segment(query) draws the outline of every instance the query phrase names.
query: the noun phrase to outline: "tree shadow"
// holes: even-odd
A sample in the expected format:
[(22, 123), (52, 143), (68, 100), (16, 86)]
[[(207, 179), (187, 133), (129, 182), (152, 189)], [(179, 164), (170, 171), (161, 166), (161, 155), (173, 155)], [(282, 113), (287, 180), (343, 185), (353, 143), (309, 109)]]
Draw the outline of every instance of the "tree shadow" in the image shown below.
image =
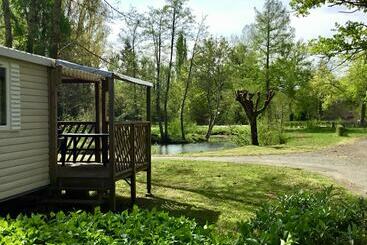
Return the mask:
[[(184, 203), (156, 196), (152, 196), (148, 197), (138, 197), (135, 204), (140, 208), (150, 210), (154, 209), (167, 212), (171, 215), (178, 217), (184, 216), (190, 218), (195, 219), (196, 222), (202, 225), (209, 224), (215, 224), (218, 220), (221, 213), (217, 211), (212, 210), (195, 206), (187, 203)], [(121, 211), (125, 209), (131, 205), (130, 198), (128, 197), (118, 195), (116, 200), (117, 212)]]

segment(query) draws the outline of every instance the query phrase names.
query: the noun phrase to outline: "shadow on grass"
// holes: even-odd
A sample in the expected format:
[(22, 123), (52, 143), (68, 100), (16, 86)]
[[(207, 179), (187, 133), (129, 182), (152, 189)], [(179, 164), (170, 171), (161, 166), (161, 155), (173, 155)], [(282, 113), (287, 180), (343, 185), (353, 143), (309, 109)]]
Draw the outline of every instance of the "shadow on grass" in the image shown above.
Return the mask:
[[(215, 224), (218, 220), (220, 212), (208, 209), (195, 206), (188, 203), (184, 203), (160, 197), (153, 196), (149, 197), (138, 197), (136, 201), (136, 205), (140, 208), (142, 208), (150, 210), (154, 209), (167, 212), (171, 215), (178, 217), (183, 216), (195, 219), (195, 221), (202, 225), (209, 224)], [(129, 207), (130, 203), (130, 198), (123, 196), (118, 195), (116, 204), (118, 209), (117, 212), (123, 211), (127, 207)]]

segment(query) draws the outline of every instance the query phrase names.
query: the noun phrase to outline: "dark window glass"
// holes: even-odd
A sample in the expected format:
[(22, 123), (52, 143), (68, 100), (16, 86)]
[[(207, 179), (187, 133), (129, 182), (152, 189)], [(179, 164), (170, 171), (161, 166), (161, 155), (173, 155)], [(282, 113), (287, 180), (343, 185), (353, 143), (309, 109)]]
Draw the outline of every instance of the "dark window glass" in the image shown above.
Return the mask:
[(6, 102), (7, 104), (6, 83), (6, 72), (5, 68), (1, 68), (0, 66), (0, 125), (4, 126), (7, 122), (7, 114), (6, 116), (7, 111), (7, 107)]

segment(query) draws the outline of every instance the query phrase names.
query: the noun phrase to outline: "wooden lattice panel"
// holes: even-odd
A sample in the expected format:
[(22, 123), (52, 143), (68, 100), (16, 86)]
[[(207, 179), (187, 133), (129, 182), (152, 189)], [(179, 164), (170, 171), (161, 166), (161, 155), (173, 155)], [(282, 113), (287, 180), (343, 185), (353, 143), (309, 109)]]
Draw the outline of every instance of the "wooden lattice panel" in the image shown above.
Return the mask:
[[(76, 139), (77, 149), (77, 162), (93, 162), (95, 158), (95, 138), (91, 137), (81, 137)], [(66, 134), (75, 133), (88, 134), (95, 133), (96, 123), (94, 122), (58, 122), (58, 131), (59, 135)], [(66, 144), (66, 149), (65, 162), (73, 162), (73, 154), (72, 150), (74, 142), (68, 137)], [(58, 148), (58, 161), (61, 161), (61, 148)]]
[(119, 123), (115, 125), (114, 136), (115, 134), (115, 169), (116, 173), (125, 171), (130, 170), (134, 167), (140, 167), (148, 164), (148, 160), (149, 154), (148, 148), (150, 144), (149, 139), (150, 139), (149, 134), (150, 122), (138, 122), (136, 123)]

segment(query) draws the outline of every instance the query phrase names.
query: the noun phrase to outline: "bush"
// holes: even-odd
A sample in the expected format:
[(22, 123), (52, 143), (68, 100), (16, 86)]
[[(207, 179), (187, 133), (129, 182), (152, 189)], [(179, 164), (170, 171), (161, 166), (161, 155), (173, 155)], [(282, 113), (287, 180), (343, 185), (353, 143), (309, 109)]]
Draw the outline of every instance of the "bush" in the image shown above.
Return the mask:
[(336, 126), (336, 132), (337, 136), (347, 136), (347, 129), (342, 125), (340, 124)]
[(19, 216), (14, 220), (10, 218), (0, 218), (0, 244), (215, 244), (220, 243), (213, 235), (212, 228), (205, 226), (199, 226), (193, 221), (183, 217), (179, 218), (171, 217), (167, 213), (154, 211), (142, 211), (136, 208), (130, 214), (126, 211), (119, 214), (111, 213), (102, 213), (98, 209), (92, 214), (81, 211), (73, 212), (66, 214), (60, 212), (56, 214), (51, 214), (49, 218), (43, 215)]
[(245, 126), (229, 126), (230, 130), (231, 137), (231, 141), (237, 145), (242, 146), (249, 145), (251, 142), (251, 135), (249, 127)]
[(266, 204), (257, 211), (256, 217), (240, 225), (240, 238), (237, 244), (306, 244), (313, 244), (317, 245), (328, 244), (367, 244), (366, 228), (367, 229), (365, 216), (367, 211), (364, 201), (359, 201), (343, 200), (334, 195), (333, 187), (329, 187), (322, 191), (314, 193), (304, 192), (300, 192), (290, 196), (286, 195), (282, 197), (276, 202), (272, 204)]
[(270, 124), (270, 125), (259, 120), (258, 125), (258, 133), (259, 141), (260, 145), (266, 145), (264, 146), (273, 145), (285, 144), (286, 142), (286, 138), (283, 132), (283, 130), (280, 124), (280, 123), (275, 122)]

